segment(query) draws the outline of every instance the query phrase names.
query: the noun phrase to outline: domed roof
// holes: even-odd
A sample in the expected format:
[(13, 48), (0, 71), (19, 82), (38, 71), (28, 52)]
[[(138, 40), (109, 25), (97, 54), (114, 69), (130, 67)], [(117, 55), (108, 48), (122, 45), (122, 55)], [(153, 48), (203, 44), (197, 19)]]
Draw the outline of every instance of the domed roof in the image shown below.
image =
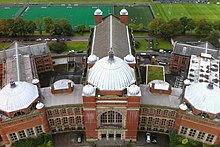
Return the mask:
[(89, 96), (87, 95), (91, 95), (95, 92), (95, 88), (91, 85), (85, 85), (83, 88), (83, 94)]
[(88, 81), (89, 83), (95, 86), (101, 90), (122, 90), (124, 89), (135, 82), (134, 69), (131, 68), (126, 62), (119, 58), (115, 56), (113, 60), (109, 60), (109, 57), (105, 57), (95, 63), (93, 67), (90, 70), (89, 68)]
[(215, 114), (220, 112), (220, 91), (218, 87), (214, 85), (213, 84), (213, 89), (210, 89), (206, 86), (208, 86), (208, 83), (195, 83), (191, 85), (186, 87), (185, 95), (185, 99), (186, 99), (197, 109), (202, 111), (211, 113)]
[(128, 62), (134, 62), (135, 59), (133, 55), (132, 54), (128, 54), (127, 56), (126, 54), (125, 60)]
[(37, 106), (36, 104), (36, 109), (41, 109), (45, 106), (44, 105), (43, 103), (38, 101)]
[(100, 9), (96, 9), (94, 13), (94, 15), (102, 15), (102, 11)]
[(127, 88), (129, 94), (134, 95), (136, 95), (140, 93), (140, 87), (139, 87), (136, 85), (132, 85)]
[(93, 62), (93, 63), (97, 61), (97, 56), (95, 54), (91, 54), (90, 56), (89, 54), (88, 61), (89, 63)]
[(39, 83), (39, 79), (35, 78), (32, 80), (32, 84), (36, 85), (37, 84)]
[(120, 12), (120, 15), (128, 15), (128, 11), (126, 9), (122, 9)]
[(4, 87), (0, 92), (0, 110), (7, 112), (11, 112), (22, 109), (26, 108), (39, 96), (37, 86), (34, 85), (26, 82), (15, 82), (16, 87), (11, 87), (11, 85), (9, 84)]
[(187, 107), (185, 103), (182, 103), (179, 107), (180, 109), (185, 111), (186, 109), (187, 111)]

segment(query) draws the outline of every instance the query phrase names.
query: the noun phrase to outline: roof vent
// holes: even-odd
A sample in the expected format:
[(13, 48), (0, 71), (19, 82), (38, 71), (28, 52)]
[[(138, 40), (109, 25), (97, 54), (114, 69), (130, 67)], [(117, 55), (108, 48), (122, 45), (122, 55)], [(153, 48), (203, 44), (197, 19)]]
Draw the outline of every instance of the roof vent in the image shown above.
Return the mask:
[(207, 87), (208, 89), (212, 90), (213, 88), (213, 84), (214, 83), (210, 82)]
[(10, 81), (10, 86), (11, 88), (15, 88), (16, 86), (15, 81)]

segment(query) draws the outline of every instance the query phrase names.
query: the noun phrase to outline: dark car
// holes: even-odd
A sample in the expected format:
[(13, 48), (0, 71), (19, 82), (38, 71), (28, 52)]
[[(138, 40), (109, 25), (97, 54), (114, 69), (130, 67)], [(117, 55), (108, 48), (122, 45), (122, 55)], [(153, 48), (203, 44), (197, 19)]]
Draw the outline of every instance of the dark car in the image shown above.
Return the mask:
[(82, 141), (82, 134), (78, 134), (77, 137), (77, 143), (81, 143)]
[(158, 140), (157, 139), (157, 134), (152, 134), (151, 137), (151, 141), (152, 143), (157, 144)]
[(83, 50), (78, 50), (77, 53), (83, 53)]

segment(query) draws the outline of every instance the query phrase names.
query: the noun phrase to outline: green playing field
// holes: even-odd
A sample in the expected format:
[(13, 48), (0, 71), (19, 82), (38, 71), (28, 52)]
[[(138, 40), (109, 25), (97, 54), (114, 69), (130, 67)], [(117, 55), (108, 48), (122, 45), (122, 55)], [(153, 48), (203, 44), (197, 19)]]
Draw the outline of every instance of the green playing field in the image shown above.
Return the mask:
[[(129, 23), (131, 23), (138, 24), (143, 23), (146, 28), (148, 24), (153, 18), (152, 13), (151, 14), (150, 7), (148, 6), (138, 6), (136, 7), (125, 7), (127, 9), (129, 18)], [(120, 11), (123, 7), (114, 7), (115, 15), (119, 17), (120, 13), (119, 13)]]
[(23, 7), (0, 7), (0, 18), (4, 18), (5, 19), (14, 17), (22, 8)]
[(101, 7), (93, 6), (51, 6), (40, 6), (42, 7), (36, 6), (32, 6), (27, 9), (27, 11), (23, 14), (23, 18), (26, 20), (34, 20), (39, 17), (39, 18), (43, 18), (47, 16), (49, 16), (53, 18), (53, 19), (58, 18), (65, 18), (70, 21), (73, 27), (75, 27), (79, 24), (83, 24), (87, 26), (94, 26), (94, 11), (98, 8), (100, 8), (103, 12), (103, 17), (105, 17), (107, 15), (112, 13), (112, 7), (106, 7), (99, 6)]
[(212, 21), (219, 20), (220, 18), (219, 16), (220, 12), (220, 5), (214, 4), (188, 4), (184, 3), (180, 4), (173, 3), (161, 4), (157, 3), (159, 4), (152, 4), (152, 7), (156, 17), (161, 17), (165, 19), (165, 20), (169, 20), (173, 18), (179, 18), (184, 16), (195, 19), (204, 18), (208, 20), (214, 22)]

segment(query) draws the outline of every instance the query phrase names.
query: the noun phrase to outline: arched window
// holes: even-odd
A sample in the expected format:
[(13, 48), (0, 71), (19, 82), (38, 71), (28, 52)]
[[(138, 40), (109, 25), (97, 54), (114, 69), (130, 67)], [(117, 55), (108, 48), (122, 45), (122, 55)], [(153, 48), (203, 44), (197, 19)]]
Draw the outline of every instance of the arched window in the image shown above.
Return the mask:
[(120, 113), (113, 111), (106, 111), (108, 112), (104, 112), (101, 116), (100, 121), (101, 121), (101, 125), (122, 125), (122, 115)]
[(26, 114), (25, 113), (21, 111), (19, 111), (15, 113), (14, 116), (14, 117), (22, 115)]

